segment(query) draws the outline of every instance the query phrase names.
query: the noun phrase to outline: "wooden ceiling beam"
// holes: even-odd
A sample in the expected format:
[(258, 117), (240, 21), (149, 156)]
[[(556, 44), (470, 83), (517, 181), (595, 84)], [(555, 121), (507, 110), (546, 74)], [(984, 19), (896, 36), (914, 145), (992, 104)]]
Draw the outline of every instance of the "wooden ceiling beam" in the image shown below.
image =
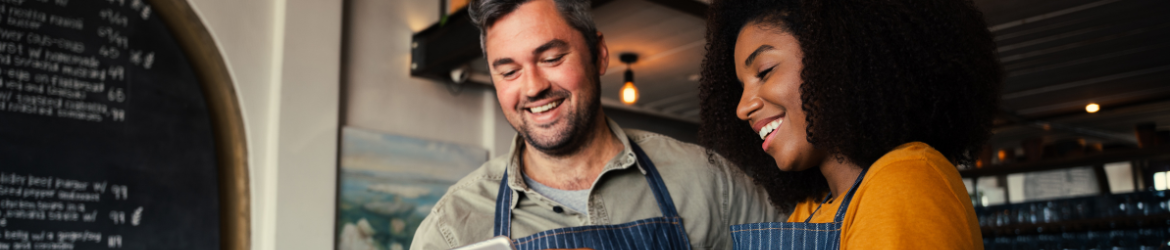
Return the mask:
[(650, 2), (657, 4), (703, 19), (707, 19), (707, 11), (710, 5), (694, 0), (647, 0)]
[(598, 8), (613, 1), (614, 0), (593, 0), (592, 3), (591, 7), (594, 9)]
[[(1102, 111), (1098, 112), (1109, 112), (1112, 110), (1118, 110), (1150, 104), (1161, 103), (1165, 102), (1170, 104), (1170, 95), (1163, 95), (1159, 96), (1156, 96), (1124, 102), (1116, 103), (1111, 103), (1103, 107)], [(1025, 120), (1037, 120), (1041, 121), (1046, 120), (1057, 120), (1073, 118), (1080, 116), (1092, 115), (1079, 108), (1079, 110), (1051, 114), (1040, 116), (1030, 117), (1026, 117)], [(1020, 126), (1020, 122), (1017, 122), (1017, 119), (1006, 119), (1013, 122), (1000, 125), (995, 127), (995, 129), (1004, 129), (1016, 126)], [(1008, 118), (1001, 113), (1002, 118)]]
[(626, 105), (615, 99), (601, 97), (601, 103), (604, 108), (614, 109), (618, 109), (646, 115), (649, 115), (657, 117), (670, 119), (693, 124), (698, 124), (698, 119), (694, 119), (660, 111), (646, 108), (635, 105)]

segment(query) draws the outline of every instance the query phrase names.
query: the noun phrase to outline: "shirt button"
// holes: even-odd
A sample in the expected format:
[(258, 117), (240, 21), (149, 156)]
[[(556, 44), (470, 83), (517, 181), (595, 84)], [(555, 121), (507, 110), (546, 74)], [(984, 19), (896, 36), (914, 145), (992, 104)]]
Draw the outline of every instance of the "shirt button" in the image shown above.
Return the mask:
[(557, 213), (563, 213), (564, 211), (564, 209), (560, 206), (554, 206), (553, 209), (554, 212)]

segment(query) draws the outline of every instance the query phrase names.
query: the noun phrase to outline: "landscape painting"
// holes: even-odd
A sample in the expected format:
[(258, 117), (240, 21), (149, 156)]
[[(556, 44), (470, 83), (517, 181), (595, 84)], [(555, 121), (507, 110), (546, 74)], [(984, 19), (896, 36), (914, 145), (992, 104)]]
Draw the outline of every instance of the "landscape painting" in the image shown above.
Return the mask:
[(416, 229), (448, 187), (470, 172), (477, 168), (487, 160), (488, 152), (481, 147), (429, 140), (369, 131), (346, 126), (342, 132), (336, 230), (337, 236), (337, 250), (398, 250), (408, 249)]

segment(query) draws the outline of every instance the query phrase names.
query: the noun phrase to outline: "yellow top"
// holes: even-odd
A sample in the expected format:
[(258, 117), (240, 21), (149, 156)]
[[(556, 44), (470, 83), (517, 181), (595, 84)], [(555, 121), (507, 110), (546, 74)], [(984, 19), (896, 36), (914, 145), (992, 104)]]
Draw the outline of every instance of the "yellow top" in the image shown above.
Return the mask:
[[(841, 249), (983, 249), (982, 238), (979, 225), (970, 200), (958, 171), (942, 154), (925, 143), (911, 142), (899, 146), (879, 159), (872, 165), (854, 195), (844, 218), (841, 239)], [(825, 197), (821, 196), (799, 202), (787, 222), (804, 222)], [(810, 221), (816, 223), (832, 222), (841, 202), (836, 199), (830, 203), (825, 203)]]

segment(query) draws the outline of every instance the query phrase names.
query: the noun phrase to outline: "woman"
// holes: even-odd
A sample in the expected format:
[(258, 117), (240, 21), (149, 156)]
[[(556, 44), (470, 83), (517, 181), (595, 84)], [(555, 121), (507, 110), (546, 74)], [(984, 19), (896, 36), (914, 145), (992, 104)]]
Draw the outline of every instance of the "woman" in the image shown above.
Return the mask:
[(989, 136), (1002, 79), (994, 44), (981, 15), (970, 1), (954, 0), (915, 1), (907, 0), (826, 1), (822, 0), (715, 0), (708, 21), (708, 49), (702, 72), (700, 141), (712, 150), (735, 162), (767, 189), (774, 204), (794, 211), (785, 223), (764, 223), (732, 226), (735, 249), (982, 249), (980, 230), (969, 198), (955, 165), (969, 164)]

